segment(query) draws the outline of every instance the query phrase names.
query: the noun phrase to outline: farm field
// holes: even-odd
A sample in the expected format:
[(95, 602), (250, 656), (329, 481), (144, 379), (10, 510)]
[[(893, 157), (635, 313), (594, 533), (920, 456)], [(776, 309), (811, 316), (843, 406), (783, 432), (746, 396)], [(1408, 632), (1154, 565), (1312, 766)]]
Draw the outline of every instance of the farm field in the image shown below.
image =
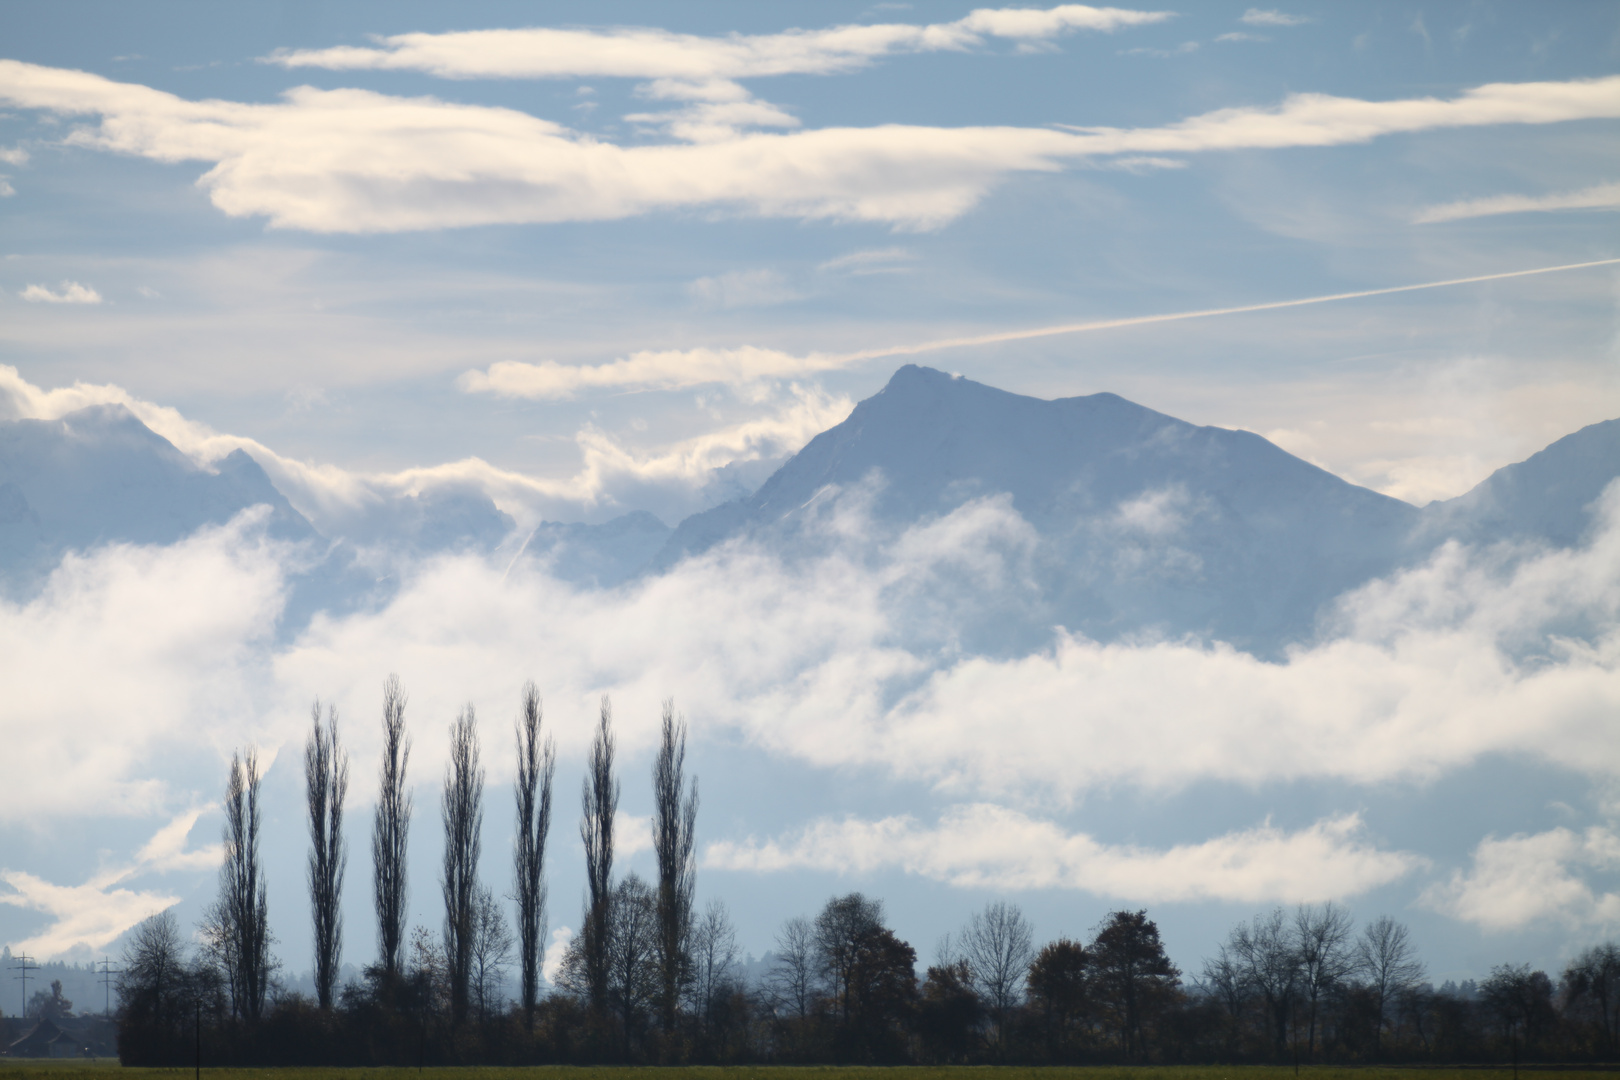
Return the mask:
[[(470, 1066), (417, 1070), (406, 1068), (231, 1068), (203, 1070), (216, 1080), (404, 1080), (413, 1075), (425, 1080), (642, 1080), (652, 1073), (660, 1080), (1292, 1080), (1293, 1066), (1102, 1066), (1080, 1067), (903, 1066), (893, 1067), (777, 1066), (689, 1067), (541, 1066), (514, 1068)], [(193, 1076), (193, 1069), (123, 1068), (116, 1059), (8, 1062), (0, 1058), (0, 1080), (106, 1080), (113, 1073), (139, 1073), (155, 1080)], [(1300, 1080), (1507, 1080), (1515, 1074), (1509, 1067), (1375, 1067), (1352, 1068), (1321, 1066), (1300, 1068)], [(1536, 1068), (1522, 1065), (1519, 1071), (1578, 1080), (1613, 1080), (1613, 1069)]]

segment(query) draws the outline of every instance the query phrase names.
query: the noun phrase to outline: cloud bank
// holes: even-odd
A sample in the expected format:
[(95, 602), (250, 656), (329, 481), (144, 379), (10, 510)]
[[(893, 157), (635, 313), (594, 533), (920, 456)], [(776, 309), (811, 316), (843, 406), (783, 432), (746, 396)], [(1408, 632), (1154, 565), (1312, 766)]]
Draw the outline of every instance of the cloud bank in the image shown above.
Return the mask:
[(1306, 903), (1353, 896), (1397, 880), (1427, 862), (1411, 853), (1379, 851), (1361, 838), (1362, 824), (1354, 814), (1326, 820), (1290, 834), (1269, 825), (1161, 850), (1125, 845), (1110, 845), (1009, 808), (988, 804), (953, 807), (932, 827), (922, 826), (910, 815), (867, 821), (854, 819), (817, 821), (786, 841), (719, 841), (705, 848), (704, 867), (758, 873), (805, 868), (846, 875), (896, 869), (960, 887), (1017, 890), (1062, 888), (1130, 902), (1224, 901)]
[(1274, 108), (1224, 108), (1162, 127), (1049, 129), (1005, 127), (942, 128), (902, 125), (723, 135), (706, 142), (620, 146), (515, 110), (345, 89), (293, 88), (272, 104), (187, 100), (163, 91), (80, 72), (0, 59), (0, 103), (59, 115), (100, 118), (70, 133), (68, 143), (168, 162), (201, 161), (211, 165), (198, 181), (218, 209), (232, 217), (263, 216), (271, 226), (325, 233), (374, 233), (480, 225), (612, 220), (657, 212), (705, 209), (768, 217), (883, 223), (901, 229), (938, 228), (968, 211), (999, 183), (1015, 173), (1052, 172), (1085, 159), (1340, 145), (1441, 128), (1546, 123), (1620, 116), (1620, 78), (1485, 85), (1448, 100), (1428, 98), (1375, 102), (1317, 94), (1292, 95)]

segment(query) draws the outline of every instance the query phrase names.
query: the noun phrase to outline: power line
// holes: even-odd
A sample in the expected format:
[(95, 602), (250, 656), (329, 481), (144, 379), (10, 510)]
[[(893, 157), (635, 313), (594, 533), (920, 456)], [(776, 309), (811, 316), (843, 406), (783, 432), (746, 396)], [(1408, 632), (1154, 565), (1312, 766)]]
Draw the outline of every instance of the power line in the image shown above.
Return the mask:
[(122, 974), (122, 969), (111, 969), (110, 964), (110, 958), (104, 957), (103, 961), (99, 962), (101, 969), (101, 976), (99, 980), (103, 983), (105, 991), (105, 1015), (111, 1016), (110, 1003), (110, 989), (113, 976)]
[(23, 955), (18, 955), (13, 958), (12, 970), (21, 972), (13, 978), (22, 982), (22, 1007), (21, 1016), (26, 1018), (28, 997), (27, 996), (27, 983), (29, 972), (39, 970), (39, 966), (33, 963), (33, 958)]

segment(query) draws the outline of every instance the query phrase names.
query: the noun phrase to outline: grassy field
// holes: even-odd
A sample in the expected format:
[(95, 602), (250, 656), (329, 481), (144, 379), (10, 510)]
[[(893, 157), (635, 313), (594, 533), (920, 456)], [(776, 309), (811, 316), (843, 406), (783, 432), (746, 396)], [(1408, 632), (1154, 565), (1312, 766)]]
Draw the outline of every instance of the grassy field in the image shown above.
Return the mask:
[[(406, 1068), (203, 1069), (213, 1080), (408, 1080), (419, 1075), (423, 1080), (647, 1080), (652, 1073), (660, 1080), (1071, 1080), (1292, 1080), (1295, 1071), (1291, 1066), (1099, 1067), (795, 1067), (789, 1066), (656, 1068), (545, 1066), (523, 1068), (439, 1067), (422, 1071)], [(43, 1061), (0, 1061), (0, 1080), (109, 1080), (109, 1074), (123, 1072), (159, 1079), (182, 1080), (193, 1075), (193, 1069), (123, 1069), (115, 1059)], [(1509, 1068), (1343, 1068), (1301, 1067), (1300, 1080), (1510, 1080), (1513, 1074)], [(1545, 1070), (1544, 1075), (1577, 1080), (1616, 1080), (1614, 1071), (1559, 1069)]]

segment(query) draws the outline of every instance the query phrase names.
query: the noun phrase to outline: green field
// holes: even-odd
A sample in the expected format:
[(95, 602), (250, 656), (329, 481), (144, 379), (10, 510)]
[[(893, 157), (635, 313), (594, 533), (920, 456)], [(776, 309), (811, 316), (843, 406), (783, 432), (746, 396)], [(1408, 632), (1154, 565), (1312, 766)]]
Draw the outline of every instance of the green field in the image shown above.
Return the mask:
[[(520, 1068), (470, 1067), (438, 1067), (421, 1071), (409, 1068), (268, 1068), (204, 1069), (215, 1080), (379, 1080), (408, 1080), (419, 1075), (424, 1080), (644, 1080), (655, 1073), (659, 1080), (1292, 1080), (1295, 1071), (1291, 1066), (1097, 1067), (941, 1067), (919, 1066), (884, 1067), (776, 1066), (698, 1067), (610, 1067), (540, 1066)], [(192, 1069), (123, 1069), (115, 1059), (8, 1062), (0, 1058), (0, 1080), (107, 1080), (109, 1073), (124, 1072), (177, 1080), (194, 1075)], [(1511, 1080), (1510, 1068), (1347, 1068), (1301, 1067), (1300, 1080)], [(1522, 1068), (1522, 1072), (1538, 1071), (1570, 1080), (1615, 1080), (1615, 1071)]]

